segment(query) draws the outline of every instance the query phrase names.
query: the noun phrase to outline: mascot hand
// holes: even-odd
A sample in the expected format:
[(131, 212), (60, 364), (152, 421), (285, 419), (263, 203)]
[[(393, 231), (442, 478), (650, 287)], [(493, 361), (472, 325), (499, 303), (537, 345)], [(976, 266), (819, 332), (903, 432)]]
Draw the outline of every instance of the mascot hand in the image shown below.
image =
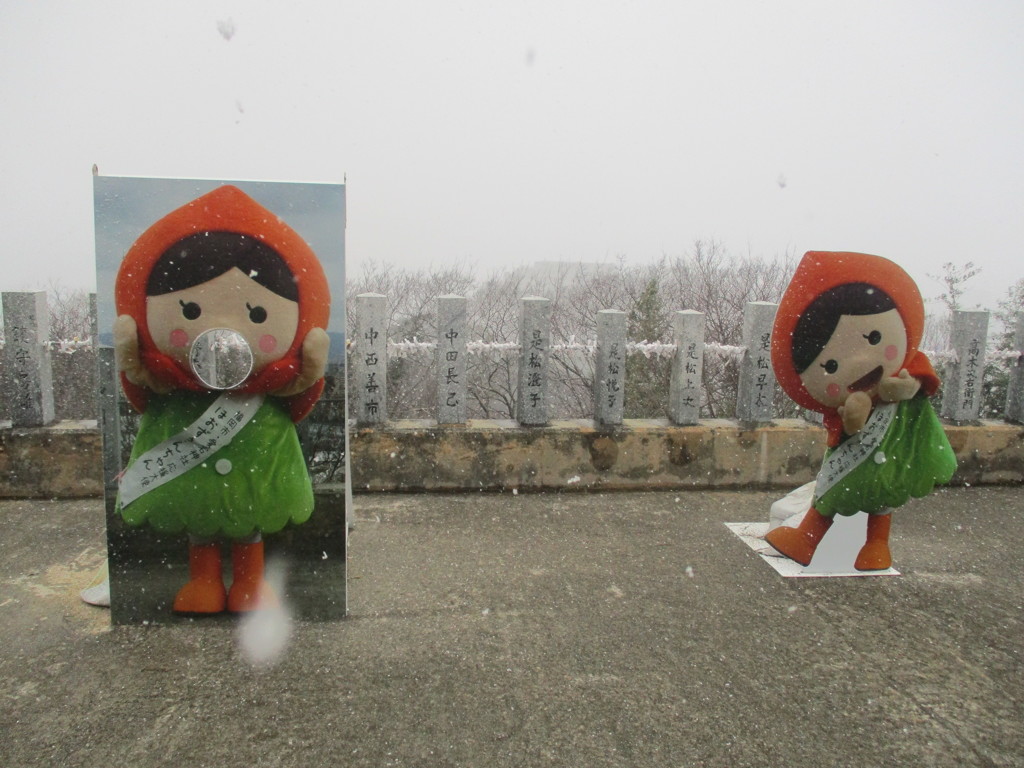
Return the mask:
[(866, 392), (854, 392), (847, 399), (844, 406), (840, 406), (837, 410), (842, 419), (844, 430), (849, 435), (855, 434), (863, 428), (872, 409), (871, 397)]
[(271, 393), (276, 396), (285, 397), (298, 394), (306, 390), (322, 378), (325, 374), (330, 342), (329, 337), (324, 329), (318, 328), (312, 328), (307, 334), (303, 341), (301, 367), (299, 374), (294, 380), (284, 387)]
[(115, 320), (113, 331), (115, 358), (117, 369), (125, 374), (126, 378), (132, 383), (161, 394), (169, 392), (172, 387), (156, 379), (143, 364), (139, 351), (137, 327), (135, 320), (130, 315), (121, 315)]
[(883, 378), (879, 384), (879, 398), (886, 402), (894, 402), (908, 400), (915, 396), (920, 389), (921, 382), (909, 374), (908, 370), (904, 368), (895, 376)]

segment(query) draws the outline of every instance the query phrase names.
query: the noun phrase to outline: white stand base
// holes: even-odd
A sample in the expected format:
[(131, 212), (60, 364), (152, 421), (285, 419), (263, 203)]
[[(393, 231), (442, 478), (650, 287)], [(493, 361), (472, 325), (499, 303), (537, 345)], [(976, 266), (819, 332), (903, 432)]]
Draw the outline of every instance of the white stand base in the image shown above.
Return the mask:
[[(859, 571), (854, 568), (854, 562), (866, 538), (867, 516), (864, 512), (851, 516), (836, 515), (834, 523), (820, 543), (810, 564), (805, 567), (780, 554), (762, 539), (769, 529), (769, 523), (725, 523), (726, 526), (784, 577), (895, 576), (901, 575), (893, 568), (877, 571)], [(795, 519), (787, 520), (787, 524), (796, 525), (802, 516), (798, 514)]]

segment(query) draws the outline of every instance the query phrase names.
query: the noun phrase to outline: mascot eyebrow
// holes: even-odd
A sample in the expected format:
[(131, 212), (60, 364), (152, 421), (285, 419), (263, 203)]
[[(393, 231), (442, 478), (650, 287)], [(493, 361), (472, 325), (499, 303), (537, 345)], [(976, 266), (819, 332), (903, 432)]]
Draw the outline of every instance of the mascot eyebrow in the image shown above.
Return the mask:
[(236, 267), (261, 286), (286, 299), (297, 302), (299, 297), (295, 277), (282, 257), (272, 248), (254, 237), (228, 231), (207, 231), (189, 235), (170, 246), (158, 259), (147, 281), (146, 296), (158, 296), (203, 284)]
[(798, 374), (802, 374), (814, 361), (831, 338), (843, 316), (857, 316), (879, 314), (897, 308), (895, 301), (883, 290), (868, 283), (858, 282), (839, 285), (823, 293), (811, 302), (798, 320), (792, 336), (792, 354), (793, 364)]

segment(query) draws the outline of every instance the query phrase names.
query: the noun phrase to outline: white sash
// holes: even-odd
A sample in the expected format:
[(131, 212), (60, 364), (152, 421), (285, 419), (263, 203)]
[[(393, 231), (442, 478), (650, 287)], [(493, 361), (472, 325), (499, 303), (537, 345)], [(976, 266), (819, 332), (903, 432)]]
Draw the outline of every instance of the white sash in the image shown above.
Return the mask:
[(263, 403), (264, 394), (239, 394), (223, 393), (194, 422), (180, 432), (150, 449), (136, 459), (122, 475), (119, 485), (121, 507), (126, 507), (145, 493), (178, 477), (207, 459), (229, 443), (253, 417)]
[(815, 499), (820, 498), (877, 450), (894, 419), (898, 403), (886, 403), (875, 406), (864, 427), (856, 434), (843, 443), (832, 452), (822, 465), (815, 482)]

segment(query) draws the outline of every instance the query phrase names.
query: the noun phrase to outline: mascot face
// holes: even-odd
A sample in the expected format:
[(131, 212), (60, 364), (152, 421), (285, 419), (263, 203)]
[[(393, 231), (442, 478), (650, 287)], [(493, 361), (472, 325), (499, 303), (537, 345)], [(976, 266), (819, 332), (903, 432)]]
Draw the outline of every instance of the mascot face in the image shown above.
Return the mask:
[(193, 373), (196, 379), (212, 389), (229, 389), (242, 385), (252, 371), (259, 371), (283, 357), (294, 342), (299, 322), (296, 282), (285, 261), (276, 252), (258, 239), (237, 233), (207, 231), (187, 236), (167, 249), (155, 265), (147, 283), (146, 323), (156, 349)]
[(242, 384), (252, 370), (259, 371), (285, 356), (295, 339), (299, 322), (299, 308), (296, 300), (294, 280), (285, 262), (271, 249), (253, 238), (229, 232), (205, 232), (185, 238), (169, 248), (157, 263), (147, 285), (146, 322), (156, 349), (193, 373), (197, 379), (214, 388), (230, 388)]
[(911, 366), (910, 373), (916, 376), (915, 359), (920, 357), (917, 350), (923, 328), (924, 311), (920, 293), (909, 275), (893, 262), (877, 256), (846, 252), (808, 252), (802, 259), (779, 304), (772, 336), (772, 364), (779, 382), (789, 396), (804, 408), (833, 415), (852, 393), (865, 392), (874, 399), (884, 378), (897, 375), (903, 367)]
[(296, 302), (286, 299), (259, 285), (238, 269), (234, 268), (219, 277), (203, 284), (147, 299), (147, 322), (156, 347), (184, 366), (189, 364), (189, 352), (197, 339), (205, 332), (216, 329), (232, 329), (242, 337), (253, 355), (253, 367), (258, 370), (283, 357), (293, 341), (298, 325), (298, 307)]
[(152, 225), (129, 250), (119, 270), (115, 292), (118, 314), (128, 314), (137, 322), (141, 361), (156, 378), (180, 389), (239, 389), (246, 392), (270, 392), (287, 385), (299, 372), (302, 341), (311, 329), (327, 327), (330, 297), (323, 270), (309, 246), (278, 217), (236, 188), (226, 184), (170, 213)]
[(893, 309), (881, 313), (864, 315), (841, 315), (835, 329), (816, 358), (800, 375), (800, 379), (809, 394), (822, 405), (834, 408), (843, 404), (852, 392), (862, 391), (874, 397), (877, 393), (879, 383), (883, 378), (895, 375), (902, 365), (907, 353), (907, 337), (906, 328), (897, 310)]

